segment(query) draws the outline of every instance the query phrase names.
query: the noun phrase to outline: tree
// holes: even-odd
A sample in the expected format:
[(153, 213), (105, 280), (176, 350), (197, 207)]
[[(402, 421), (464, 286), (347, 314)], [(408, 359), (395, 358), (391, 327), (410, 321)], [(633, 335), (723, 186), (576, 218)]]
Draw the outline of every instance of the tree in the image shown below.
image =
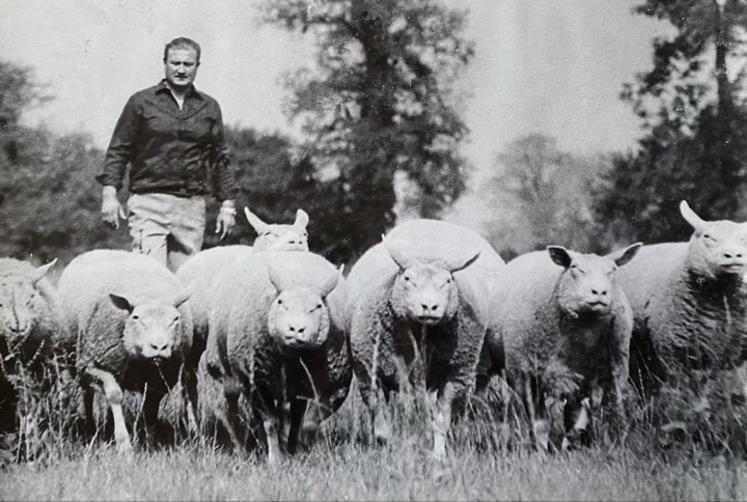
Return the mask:
[(747, 110), (740, 93), (744, 78), (743, 70), (730, 78), (729, 66), (737, 63), (744, 54), (740, 42), (747, 24), (747, 4), (737, 0), (648, 0), (635, 8), (635, 12), (670, 22), (675, 30), (672, 38), (659, 38), (654, 41), (654, 69), (637, 75), (635, 83), (625, 85), (621, 97), (630, 103), (643, 122), (646, 135), (641, 139), (638, 152), (616, 156), (594, 209), (598, 219), (615, 234), (615, 239), (657, 241), (685, 238), (689, 230), (677, 215), (677, 203), (685, 198), (707, 219), (736, 218), (747, 186), (747, 141)]
[(601, 162), (595, 159), (587, 159), (574, 156), (559, 149), (554, 139), (540, 134), (529, 134), (510, 143), (505, 150), (496, 157), (496, 175), (487, 180), (480, 191), (496, 210), (485, 226), (489, 241), (508, 258), (513, 255), (541, 248), (551, 244), (562, 245), (576, 249), (593, 249), (596, 242), (590, 238), (591, 221), (589, 188), (600, 168)]
[(466, 133), (466, 127), (456, 111), (452, 84), (473, 56), (473, 44), (460, 36), (467, 13), (447, 9), (433, 0), (331, 0), (323, 2), (312, 0), (272, 0), (264, 5), (264, 20), (294, 30), (315, 32), (318, 45), (316, 70), (303, 69), (289, 76), (288, 85), (292, 91), (289, 109), (291, 116), (301, 121), (309, 139), (298, 154), (313, 161), (313, 175), (332, 198), (328, 207), (334, 214), (338, 239), (335, 254), (355, 257), (380, 238), (394, 220), (393, 209), (396, 201), (394, 179), (397, 172), (403, 172), (418, 188), (415, 212), (423, 216), (435, 216), (457, 198), (464, 188), (465, 161), (457, 152), (457, 146)]
[(93, 175), (102, 162), (102, 153), (94, 148), (88, 135), (74, 134), (58, 137), (41, 128), (35, 129), (22, 126), (19, 122), (24, 112), (51, 99), (43, 93), (43, 87), (34, 81), (31, 70), (0, 61), (0, 138), (0, 219), (3, 223), (0, 241), (0, 255), (43, 262), (56, 258), (66, 261), (76, 254), (95, 247), (117, 247), (123, 245), (126, 234), (124, 228), (112, 235), (100, 222), (98, 192), (94, 186)]

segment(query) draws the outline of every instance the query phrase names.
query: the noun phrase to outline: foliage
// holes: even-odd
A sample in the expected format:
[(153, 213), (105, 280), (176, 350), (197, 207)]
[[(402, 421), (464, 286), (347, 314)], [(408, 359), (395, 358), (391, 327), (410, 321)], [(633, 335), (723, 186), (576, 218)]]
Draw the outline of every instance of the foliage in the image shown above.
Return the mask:
[(289, 76), (287, 84), (292, 91), (289, 114), (302, 122), (310, 139), (298, 155), (312, 159), (314, 177), (325, 182), (331, 202), (338, 240), (331, 252), (354, 258), (375, 242), (393, 224), (395, 200), (394, 173), (403, 172), (418, 186), (418, 195), (413, 201), (418, 215), (433, 217), (457, 198), (464, 188), (465, 161), (458, 155), (456, 147), (466, 133), (466, 127), (456, 111), (452, 84), (473, 56), (473, 44), (461, 38), (466, 13), (447, 9), (433, 0), (408, 1), (404, 0), (333, 0), (322, 2), (311, 0), (267, 1), (264, 7), (264, 20), (293, 30), (312, 31), (316, 36), (318, 48), (316, 70), (303, 69)]
[(747, 24), (747, 5), (735, 0), (726, 0), (723, 13), (714, 0), (648, 0), (636, 8), (635, 12), (671, 22), (675, 34), (670, 38), (654, 40), (654, 69), (638, 74), (635, 83), (624, 86), (622, 98), (630, 103), (642, 121), (646, 132), (637, 152), (617, 155), (601, 187), (594, 211), (597, 218), (611, 234), (611, 239), (628, 241), (636, 239), (651, 242), (683, 239), (687, 234), (683, 224), (677, 217), (676, 206), (684, 198), (707, 219), (737, 219), (747, 187), (747, 107), (740, 94), (744, 79), (744, 71), (730, 77), (729, 65), (735, 65), (744, 54), (739, 39)]
[(46, 99), (41, 93), (41, 87), (34, 82), (31, 72), (27, 69), (0, 62), (0, 81), (7, 85), (0, 86), (0, 126), (4, 133), (0, 137), (0, 174), (0, 219), (3, 223), (3, 237), (0, 241), (0, 254), (25, 259), (30, 257), (39, 262), (46, 262), (56, 257), (67, 261), (73, 256), (94, 247), (120, 247), (125, 245), (125, 229), (113, 234), (104, 228), (98, 215), (100, 205), (99, 190), (94, 187), (93, 176), (102, 161), (102, 153), (93, 147), (91, 138), (84, 134), (55, 135), (43, 129), (33, 129), (21, 126), (18, 122), (23, 112)]
[(495, 174), (481, 186), (480, 191), (497, 210), (485, 226), (489, 241), (507, 257), (554, 244), (581, 250), (594, 250), (598, 242), (592, 238), (591, 203), (589, 189), (601, 167), (602, 159), (582, 158), (560, 150), (554, 139), (540, 134), (530, 134), (511, 142), (504, 151), (498, 154), (495, 161)]

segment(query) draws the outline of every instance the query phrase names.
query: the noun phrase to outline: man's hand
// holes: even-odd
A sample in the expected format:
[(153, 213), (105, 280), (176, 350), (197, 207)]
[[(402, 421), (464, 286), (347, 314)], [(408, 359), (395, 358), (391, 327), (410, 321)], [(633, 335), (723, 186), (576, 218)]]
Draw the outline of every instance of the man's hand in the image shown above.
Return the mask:
[(220, 240), (223, 240), (226, 236), (230, 234), (235, 224), (236, 209), (233, 200), (224, 200), (217, 217), (216, 224), (216, 228), (215, 232), (216, 234), (220, 233)]
[(117, 197), (116, 188), (112, 186), (104, 186), (102, 193), (102, 206), (101, 213), (103, 222), (117, 230), (119, 227), (119, 217), (126, 219), (126, 214)]

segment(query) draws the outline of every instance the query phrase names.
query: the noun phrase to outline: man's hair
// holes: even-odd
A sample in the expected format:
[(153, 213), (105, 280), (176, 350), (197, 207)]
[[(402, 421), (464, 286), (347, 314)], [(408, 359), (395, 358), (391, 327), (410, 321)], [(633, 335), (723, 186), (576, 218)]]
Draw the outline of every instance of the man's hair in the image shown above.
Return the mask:
[(192, 49), (196, 51), (196, 59), (198, 64), (200, 61), (201, 49), (199, 44), (193, 40), (189, 38), (183, 37), (179, 37), (172, 40), (165, 45), (163, 57), (164, 64), (167, 60), (169, 50), (174, 49)]

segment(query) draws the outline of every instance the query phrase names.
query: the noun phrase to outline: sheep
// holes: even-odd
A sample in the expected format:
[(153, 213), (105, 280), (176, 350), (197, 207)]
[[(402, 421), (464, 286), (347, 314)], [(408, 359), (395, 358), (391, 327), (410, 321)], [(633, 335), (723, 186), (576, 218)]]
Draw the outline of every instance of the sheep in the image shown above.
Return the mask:
[(301, 423), (308, 400), (317, 396), (325, 415), (334, 412), (346, 397), (352, 375), (342, 317), (344, 286), (343, 274), (321, 256), (307, 252), (264, 251), (243, 256), (220, 274), (213, 284), (214, 301), (209, 316), (209, 335), (204, 358), (209, 376), (222, 383), (227, 409), (224, 419), (233, 442), (241, 448), (244, 444), (238, 406), (239, 397), (242, 392), (248, 403), (253, 419), (261, 419), (267, 439), (268, 461), (273, 464), (278, 462), (283, 448), (279, 430), (283, 430), (284, 408), (287, 401), (290, 405), (290, 430), (287, 442), (287, 451), (292, 454), (297, 448)]
[[(565, 429), (564, 446), (570, 446), (571, 440), (584, 433), (588, 419), (588, 401), (595, 390), (608, 391), (614, 389), (618, 413), (624, 414), (623, 399), (627, 389), (629, 346), (633, 323), (633, 313), (624, 292), (616, 283), (616, 270), (629, 262), (637, 253), (641, 245), (637, 243), (609, 255), (583, 254), (558, 246), (549, 246), (546, 251), (536, 251), (524, 254), (508, 262), (502, 278), (503, 285), (494, 299), (496, 323), (484, 346), (479, 373), (494, 373), (502, 370), (508, 383), (521, 398), (532, 423), (532, 430), (537, 447), (545, 451), (549, 449), (549, 426), (545, 405), (547, 396), (567, 400), (564, 412)], [(501, 358), (497, 365), (486, 357), (500, 352)]]
[(122, 411), (123, 389), (145, 393), (143, 405), (147, 443), (153, 443), (160, 399), (177, 382), (184, 359), (191, 345), (192, 331), (191, 313), (186, 302), (191, 292), (182, 288), (173, 273), (148, 256), (117, 250), (92, 250), (72, 260), (61, 275), (58, 286), (64, 319), (71, 333), (77, 337), (76, 358), (77, 375), (82, 389), (85, 417), (89, 431), (93, 426), (93, 382), (100, 383), (114, 418), (114, 433), (117, 449), (123, 452), (130, 451), (132, 447)]
[(198, 398), (194, 374), (197, 370), (200, 358), (205, 349), (208, 327), (208, 311), (212, 296), (211, 284), (222, 269), (246, 254), (261, 250), (295, 250), (308, 251), (307, 234), (306, 228), (309, 220), (307, 213), (301, 209), (297, 210), (294, 224), (267, 224), (245, 207), (244, 212), (247, 219), (257, 233), (253, 246), (241, 245), (219, 246), (198, 252), (183, 263), (176, 272), (177, 278), (184, 284), (190, 284), (195, 288), (189, 303), (192, 313), (194, 333), (193, 342), (188, 361), (190, 370), (186, 375), (185, 386), (195, 414), (197, 414)]
[[(447, 434), (451, 423), (453, 402), (463, 403), (473, 386), (478, 359), (485, 335), (492, 322), (490, 299), (494, 288), (500, 286), (500, 274), (505, 264), (488, 242), (472, 230), (456, 224), (430, 219), (413, 219), (397, 225), (378, 243), (365, 252), (352, 268), (347, 281), (346, 321), (349, 332), (354, 371), (363, 400), (370, 412), (374, 438), (380, 442), (388, 441), (390, 432), (382, 419), (377, 400), (377, 389), (382, 389), (386, 398), (400, 386), (397, 369), (401, 362), (410, 370), (421, 364), (427, 390), (436, 394), (436, 412), (431, 424), (433, 429), (433, 456), (440, 460), (445, 456)], [(414, 372), (410, 371), (410, 378), (414, 381)]]
[(630, 372), (638, 389), (646, 394), (656, 393), (662, 383), (696, 369), (705, 369), (718, 371), (735, 369), (747, 360), (747, 286), (742, 279), (747, 269), (747, 224), (725, 220), (703, 221), (683, 199), (679, 207), (680, 213), (694, 230), (688, 242), (669, 242), (644, 246), (635, 262), (621, 274), (620, 281), (630, 300), (635, 316), (634, 334), (631, 345), (631, 361)]
[(13, 433), (17, 427), (17, 410), (19, 391), (14, 381), (22, 373), (28, 373), (39, 383), (45, 383), (44, 372), (50, 359), (55, 356), (65, 356), (65, 344), (69, 339), (60, 309), (59, 298), (55, 289), (48, 280), (48, 275), (56, 263), (56, 259), (45, 265), (37, 267), (28, 262), (10, 258), (0, 258), (0, 397), (0, 434)]

